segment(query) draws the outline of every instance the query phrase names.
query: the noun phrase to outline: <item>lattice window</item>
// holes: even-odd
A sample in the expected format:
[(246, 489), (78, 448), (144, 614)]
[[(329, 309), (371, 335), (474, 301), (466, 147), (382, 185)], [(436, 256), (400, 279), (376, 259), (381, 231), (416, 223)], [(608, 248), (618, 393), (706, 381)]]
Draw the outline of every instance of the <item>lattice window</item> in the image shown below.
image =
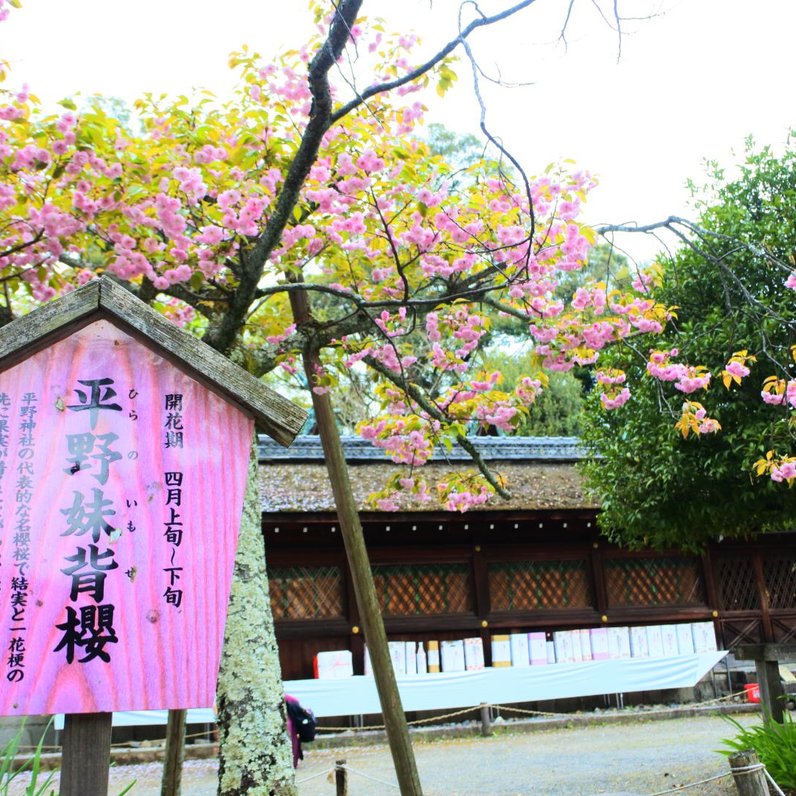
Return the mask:
[(593, 599), (585, 560), (538, 560), (530, 561), (496, 562), (489, 565), (489, 582), (491, 609), (497, 611), (578, 608), (593, 607)]
[(760, 606), (752, 559), (746, 558), (717, 558), (716, 570), (720, 604), (720, 608), (725, 611), (759, 610)]
[(627, 558), (607, 560), (605, 564), (605, 573), (608, 602), (611, 607), (690, 605), (705, 605), (705, 593), (698, 560), (689, 558), (671, 557), (655, 558)]
[(385, 616), (398, 616), (461, 613), (471, 613), (473, 609), (470, 569), (467, 564), (418, 564), (410, 566), (390, 565), (378, 565), (372, 567), (375, 588), (380, 607)]
[(771, 609), (796, 609), (796, 557), (792, 556), (775, 557), (763, 560), (763, 571)]
[(272, 612), (275, 619), (305, 619), (339, 617), (344, 615), (344, 590), (342, 568), (335, 566), (306, 568), (302, 567), (276, 567), (269, 570), (270, 593)]

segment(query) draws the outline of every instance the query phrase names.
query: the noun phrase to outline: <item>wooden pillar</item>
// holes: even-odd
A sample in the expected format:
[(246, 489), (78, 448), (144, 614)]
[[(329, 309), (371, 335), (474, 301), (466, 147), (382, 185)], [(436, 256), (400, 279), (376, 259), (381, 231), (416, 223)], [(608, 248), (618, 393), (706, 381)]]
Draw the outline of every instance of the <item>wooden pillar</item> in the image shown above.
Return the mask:
[(91, 714), (67, 714), (65, 719), (59, 796), (101, 796), (108, 793), (112, 720), (112, 713), (93, 713)]
[(481, 735), (484, 737), (490, 737), (492, 734), (492, 728), (490, 714), (490, 705), (487, 703), (481, 703), (480, 707), (481, 719)]
[(335, 774), (336, 796), (348, 796), (348, 785), (347, 770), (345, 766), (346, 760), (337, 760), (335, 766)]
[(169, 710), (165, 743), (165, 754), (161, 790), (161, 796), (180, 796), (185, 747), (185, 735), (187, 710)]
[(780, 678), (779, 665), (780, 661), (793, 661), (796, 657), (796, 644), (753, 644), (751, 645), (739, 645), (733, 650), (736, 660), (753, 660), (755, 664), (760, 692), (761, 705), (766, 722), (772, 720), (781, 723), (784, 719), (784, 690)]
[(755, 752), (750, 749), (732, 754), (728, 758), (736, 787), (740, 796), (771, 796), (763, 769), (757, 767), (761, 764)]
[(473, 603), (476, 614), (480, 621), (480, 635), (483, 646), (486, 666), (491, 665), (491, 652), (490, 635), (491, 631), (488, 624), (488, 619), (491, 608), (489, 588), (488, 565), (483, 553), (481, 544), (475, 544), (472, 548), (471, 566), (473, 587)]
[[(362, 528), (331, 400), (328, 394), (319, 394), (313, 391), (311, 395), (337, 512), (360, 617), (370, 657), (391, 752), (402, 796), (422, 796), (422, 790), (395, 674), (389, 652), (386, 633), (378, 602)], [(299, 329), (305, 329), (312, 324), (309, 299), (305, 292), (292, 292), (290, 298), (293, 314)], [(317, 351), (308, 347), (303, 354), (304, 369), (310, 388), (314, 384), (317, 372), (322, 372), (322, 365)]]
[(761, 641), (768, 642), (774, 642), (774, 635), (770, 612), (770, 605), (763, 564), (763, 557), (761, 552), (757, 551), (753, 555), (752, 559), (753, 563), (753, 568), (759, 600), (761, 615), (762, 637)]
[(778, 661), (756, 659), (755, 663), (761, 700), (765, 721), (771, 720), (782, 723), (784, 719), (784, 711), (783, 704), (784, 690), (780, 678)]
[(607, 615), (609, 606), (604, 568), (604, 560), (602, 546), (603, 542), (595, 538), (591, 543), (591, 548), (589, 552), (589, 561), (592, 580), (595, 607), (601, 616)]

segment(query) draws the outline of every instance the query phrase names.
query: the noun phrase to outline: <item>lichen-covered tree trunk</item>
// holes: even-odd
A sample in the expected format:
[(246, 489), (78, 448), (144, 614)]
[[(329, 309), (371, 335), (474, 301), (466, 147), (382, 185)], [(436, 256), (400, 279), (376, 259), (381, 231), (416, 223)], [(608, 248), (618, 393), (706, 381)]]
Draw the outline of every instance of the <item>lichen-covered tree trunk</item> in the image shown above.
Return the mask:
[(284, 692), (269, 597), (258, 494), (256, 442), (252, 452), (234, 569), (217, 690), (217, 707), (220, 744), (218, 796), (249, 794), (259, 796), (297, 796), (291, 751), (286, 729), (284, 706)]

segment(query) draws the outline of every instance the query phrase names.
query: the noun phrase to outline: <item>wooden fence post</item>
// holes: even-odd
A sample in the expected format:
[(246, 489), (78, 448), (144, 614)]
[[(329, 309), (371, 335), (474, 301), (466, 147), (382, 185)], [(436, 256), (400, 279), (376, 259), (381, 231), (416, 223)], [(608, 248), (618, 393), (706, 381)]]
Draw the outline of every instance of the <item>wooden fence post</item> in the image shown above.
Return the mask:
[(490, 737), (492, 734), (492, 728), (490, 714), (490, 705), (487, 703), (481, 703), (480, 707), (481, 715), (481, 735), (484, 737)]
[(67, 714), (65, 718), (60, 786), (60, 796), (84, 796), (89, 793), (98, 796), (108, 793), (112, 720), (112, 712), (84, 714)]
[(347, 760), (337, 760), (335, 766), (335, 774), (336, 796), (348, 796), (348, 783), (347, 770), (345, 766)]
[(736, 787), (740, 796), (771, 796), (764, 772), (762, 767), (754, 769), (761, 764), (756, 753), (750, 749), (732, 754), (728, 757)]

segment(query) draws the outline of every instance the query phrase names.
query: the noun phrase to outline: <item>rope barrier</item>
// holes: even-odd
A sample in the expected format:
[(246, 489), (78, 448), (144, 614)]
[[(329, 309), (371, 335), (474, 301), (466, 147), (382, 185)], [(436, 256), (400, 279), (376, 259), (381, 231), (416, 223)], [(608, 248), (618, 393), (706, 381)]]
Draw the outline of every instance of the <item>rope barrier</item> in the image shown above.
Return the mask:
[(328, 775), (334, 772), (335, 768), (331, 768), (309, 776), (303, 779), (296, 780), (296, 785), (303, 784), (317, 778)]
[[(111, 744), (111, 748), (122, 748), (132, 750), (130, 751), (141, 749), (141, 750), (162, 749), (163, 745), (157, 746), (130, 746), (130, 742), (117, 742)], [(60, 745), (41, 745), (41, 751), (60, 751), (63, 747)], [(204, 737), (211, 733), (204, 731), (202, 732), (192, 733), (184, 736), (186, 740), (199, 737)], [(35, 751), (39, 745), (20, 745), (16, 748), (20, 751), (26, 750)]]
[(688, 789), (732, 776), (731, 772), (726, 773), (722, 774), (684, 785), (680, 785), (666, 790), (655, 792), (649, 796), (665, 796), (663, 795), (682, 791)]
[(777, 796), (786, 796), (768, 771), (763, 762), (751, 765), (733, 768), (730, 772), (725, 773), (684, 785), (680, 785), (666, 790), (655, 792), (649, 796), (662, 796), (681, 791), (726, 778), (749, 774), (760, 771), (762, 771), (768, 781), (772, 784), (776, 791)]
[[(414, 720), (406, 722), (410, 726), (419, 725), (441, 721), (475, 711), (480, 711), (481, 706), (479, 705), (440, 715)], [(378, 725), (368, 725), (360, 727), (330, 727), (326, 726), (317, 728), (317, 733), (328, 732), (357, 732), (361, 731), (382, 730), (386, 729), (385, 725), (380, 724)]]
[[(474, 706), (443, 714), (407, 722), (408, 726), (417, 726), (437, 722), (442, 722), (455, 717), (476, 711), (480, 711), (483, 705)], [(745, 695), (745, 691), (741, 690), (716, 698), (675, 708), (668, 708), (665, 712), (678, 711), (686, 711), (716, 703), (727, 701)], [(318, 734), (329, 734), (337, 732), (357, 732), (381, 730), (385, 729), (385, 724), (378, 724), (359, 727), (348, 727), (326, 726), (317, 728)], [(490, 705), (490, 708), (527, 715), (554, 717), (565, 717), (571, 714), (532, 710), (506, 705)], [(60, 751), (61, 745), (42, 746), (42, 751)], [(205, 736), (209, 733), (205, 731), (186, 735), (186, 739)], [(20, 745), (17, 749), (21, 752), (27, 750), (34, 750), (38, 747), (31, 745)], [(128, 743), (121, 742), (112, 744), (112, 748), (130, 748)], [(646, 716), (664, 712), (651, 710), (642, 714)], [(131, 748), (154, 749), (159, 747), (133, 747)]]
[(497, 710), (502, 710), (529, 715), (536, 715), (552, 717), (566, 716), (568, 714), (541, 711), (519, 708), (512, 706), (498, 704), (489, 706)]
[(350, 773), (355, 774), (365, 779), (400, 790), (400, 786), (396, 784), (385, 781), (356, 770), (345, 764), (342, 768)]
[(766, 778), (773, 786), (776, 790), (778, 796), (785, 796), (785, 793), (783, 791), (775, 781), (768, 771), (764, 768), (764, 774)]
[[(664, 712), (679, 711), (686, 711), (716, 703), (727, 701), (746, 694), (744, 690), (728, 694), (724, 696), (675, 708), (668, 708), (664, 711), (660, 710), (656, 711), (652, 710), (642, 713), (646, 716)], [(481, 704), (453, 712), (407, 722), (408, 726), (413, 726), (437, 722), (443, 722), (454, 717), (481, 710)], [(527, 715), (554, 717), (565, 717), (571, 714), (550, 712), (520, 708), (512, 706), (499, 704), (488, 704), (490, 708)], [(317, 733), (354, 732), (384, 730), (386, 725), (378, 724), (359, 727), (348, 727), (326, 726), (317, 728)]]

